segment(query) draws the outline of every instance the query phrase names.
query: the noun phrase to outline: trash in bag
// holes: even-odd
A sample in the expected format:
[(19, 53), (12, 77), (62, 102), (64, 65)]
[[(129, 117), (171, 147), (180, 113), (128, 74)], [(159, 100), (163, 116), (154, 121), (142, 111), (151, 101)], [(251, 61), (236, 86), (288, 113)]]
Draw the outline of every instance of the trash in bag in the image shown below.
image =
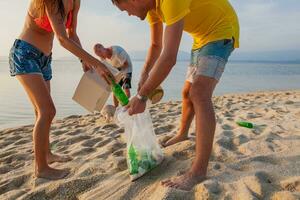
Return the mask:
[(127, 143), (127, 163), (130, 174), (131, 180), (135, 180), (151, 170), (157, 166), (163, 161), (164, 157), (162, 150), (159, 145), (154, 131), (150, 114), (146, 108), (145, 112), (131, 116), (129, 116), (128, 112), (123, 108), (118, 108), (115, 115), (116, 121), (120, 123), (125, 129), (125, 139)]

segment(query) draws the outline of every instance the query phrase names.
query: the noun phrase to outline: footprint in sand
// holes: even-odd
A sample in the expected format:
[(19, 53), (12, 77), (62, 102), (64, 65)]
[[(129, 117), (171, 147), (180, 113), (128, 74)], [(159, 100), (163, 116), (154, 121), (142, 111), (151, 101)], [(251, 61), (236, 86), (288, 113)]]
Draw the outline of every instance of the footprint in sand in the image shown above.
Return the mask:
[(104, 139), (104, 140), (99, 142), (95, 147), (102, 147), (106, 145), (112, 141), (114, 139), (110, 138), (106, 138), (108, 139)]
[(107, 145), (106, 150), (107, 148), (107, 152), (113, 153), (118, 150), (124, 148), (125, 148), (126, 144), (124, 143), (116, 142), (112, 142), (112, 143)]
[(19, 135), (14, 135), (16, 136), (7, 137), (3, 140), (6, 141), (14, 142), (23, 138), (23, 137)]
[(93, 152), (97, 151), (96, 150), (95, 148), (87, 147), (83, 147), (85, 148), (80, 148), (80, 150), (78, 150), (71, 154), (71, 156), (75, 157), (78, 156), (82, 156), (90, 154)]
[(215, 143), (217, 144), (215, 145), (218, 145), (228, 150), (232, 151), (236, 149), (234, 143), (233, 144), (233, 139), (229, 137), (223, 136), (221, 138), (217, 139)]
[(31, 143), (31, 140), (23, 139), (21, 140), (20, 140), (14, 143), (16, 145), (22, 145), (27, 143)]
[(271, 156), (258, 156), (254, 157), (248, 160), (251, 162), (261, 162), (263, 163), (275, 165), (279, 164), (279, 161)]
[(102, 137), (98, 137), (98, 138), (88, 140), (82, 143), (81, 145), (85, 147), (92, 147), (97, 143), (103, 140), (103, 138)]
[(241, 134), (240, 135), (234, 138), (233, 140), (233, 144), (237, 146), (238, 146), (247, 142), (250, 140), (249, 137), (245, 136), (247, 135)]
[(192, 157), (192, 153), (188, 151), (176, 151), (172, 153), (172, 156), (177, 159), (180, 160), (186, 160)]
[(119, 126), (115, 124), (107, 124), (103, 126), (102, 129), (112, 129), (119, 128)]
[(63, 141), (57, 143), (57, 146), (61, 146), (70, 145), (81, 142), (81, 141), (90, 139), (91, 137), (92, 136), (83, 135), (79, 135), (81, 136), (71, 137)]
[(47, 190), (47, 188), (43, 187), (33, 191), (23, 196), (23, 199), (45, 199), (46, 195), (47, 199), (78, 199), (78, 195), (83, 191), (87, 191), (91, 188), (95, 186), (100, 181), (103, 179), (103, 175), (94, 175), (94, 176), (82, 179), (78, 179), (66, 180), (62, 182), (59, 183), (61, 184), (54, 184), (51, 186), (51, 190)]
[(225, 130), (220, 134), (228, 137), (233, 137), (234, 136), (234, 132), (230, 130)]
[(227, 124), (223, 124), (225, 125), (222, 125), (222, 129), (225, 130), (231, 130), (235, 129), (231, 126)]
[(24, 175), (13, 177), (9, 177), (9, 179), (8, 180), (4, 180), (1, 184), (0, 189), (0, 194), (3, 194), (10, 191), (15, 189), (22, 188), (22, 185), (26, 183), (29, 179), (31, 176), (31, 174), (24, 174)]
[(3, 165), (5, 166), (1, 166), (0, 169), (0, 174), (5, 174), (11, 170), (7, 165)]
[(154, 129), (155, 134), (158, 135), (168, 132), (170, 132), (176, 127), (174, 125), (170, 125), (169, 123), (169, 125), (158, 127)]
[(8, 156), (2, 159), (1, 158), (1, 162), (8, 164), (15, 162), (22, 161), (26, 161), (28, 158), (28, 154), (22, 154), (18, 153), (20, 154), (16, 154)]
[(128, 166), (127, 168), (127, 161), (125, 157), (114, 157), (113, 160), (113, 167), (119, 171), (122, 171), (127, 170)]
[(113, 152), (113, 154), (112, 155), (116, 157), (124, 157), (125, 155), (125, 154), (124, 150), (120, 150)]
[(67, 132), (67, 130), (56, 130), (54, 131), (53, 131), (49, 134), (52, 134), (56, 136), (62, 135), (63, 134)]
[(0, 197), (0, 198), (8, 200), (12, 200), (19, 199), (22, 195), (26, 194), (29, 190), (28, 188), (27, 191), (24, 189), (14, 189), (12, 190), (8, 192), (7, 192), (1, 196)]
[(7, 156), (17, 154), (18, 152), (13, 150), (12, 151), (8, 151), (1, 153), (0, 154), (0, 158), (3, 158)]

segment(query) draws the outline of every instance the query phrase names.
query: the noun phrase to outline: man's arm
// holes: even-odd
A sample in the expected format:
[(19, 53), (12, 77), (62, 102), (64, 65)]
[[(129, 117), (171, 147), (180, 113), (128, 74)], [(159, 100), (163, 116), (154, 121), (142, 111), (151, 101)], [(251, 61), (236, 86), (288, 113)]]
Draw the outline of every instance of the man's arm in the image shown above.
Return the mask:
[(155, 63), (147, 80), (139, 91), (139, 95), (143, 96), (147, 96), (150, 92), (161, 84), (165, 79), (171, 70), (172, 68), (176, 63), (177, 55), (182, 35), (184, 23), (184, 22), (183, 18), (181, 20), (171, 25), (166, 27), (165, 30), (163, 40), (163, 51), (156, 62)]
[(156, 61), (160, 55), (162, 48), (163, 29), (163, 25), (161, 21), (150, 26), (151, 42), (150, 47), (148, 50), (148, 51), (145, 63), (143, 68), (143, 72), (141, 73), (146, 73), (148, 74), (151, 70)]
[(138, 92), (147, 79), (150, 71), (158, 58), (160, 56), (162, 48), (163, 27), (163, 26), (162, 22), (158, 22), (158, 23), (153, 24), (150, 26), (151, 36), (151, 44), (147, 54), (146, 60), (144, 64), (139, 83), (138, 90)]

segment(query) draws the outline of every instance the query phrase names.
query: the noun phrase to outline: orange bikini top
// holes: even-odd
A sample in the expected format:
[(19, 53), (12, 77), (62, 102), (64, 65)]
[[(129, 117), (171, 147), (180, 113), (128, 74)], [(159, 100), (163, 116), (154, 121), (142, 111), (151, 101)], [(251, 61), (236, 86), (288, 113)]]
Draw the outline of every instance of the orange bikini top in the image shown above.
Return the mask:
[[(53, 32), (53, 30), (50, 23), (49, 19), (47, 15), (44, 16), (39, 18), (35, 18), (34, 20), (36, 24), (36, 25), (45, 30), (48, 32)], [(73, 15), (72, 10), (68, 13), (67, 20), (67, 21), (65, 25), (67, 29), (71, 27), (72, 23), (72, 21)], [(70, 2), (71, 4), (73, 0), (70, 0)]]

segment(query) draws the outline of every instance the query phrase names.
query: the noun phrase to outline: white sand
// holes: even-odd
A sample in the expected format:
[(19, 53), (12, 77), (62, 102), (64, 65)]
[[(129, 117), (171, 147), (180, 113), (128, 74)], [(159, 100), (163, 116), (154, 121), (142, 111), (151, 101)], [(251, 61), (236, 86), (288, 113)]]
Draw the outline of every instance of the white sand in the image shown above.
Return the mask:
[[(236, 95), (227, 95), (214, 98), (217, 117), (217, 127), (214, 146), (209, 166), (209, 179), (199, 184), (190, 193), (162, 187), (160, 181), (188, 169), (194, 157), (195, 139), (194, 123), (190, 130), (190, 140), (165, 148), (166, 160), (158, 167), (143, 177), (134, 182), (130, 182), (126, 161), (126, 145), (122, 139), (123, 129), (114, 124), (105, 124), (100, 114), (81, 116), (71, 116), (64, 119), (55, 121), (51, 129), (51, 140), (52, 148), (55, 153), (72, 155), (75, 160), (63, 164), (59, 163), (52, 164), (53, 167), (61, 168), (70, 167), (72, 172), (66, 179), (55, 181), (49, 181), (42, 179), (35, 179), (33, 176), (32, 125), (0, 131), (0, 199), (97, 199), (121, 200), (126, 199), (151, 199), (155, 200), (166, 199), (239, 199), (243, 200), (262, 199), (300, 199), (300, 91), (291, 91), (287, 92), (266, 92)], [(150, 109), (156, 133), (159, 139), (174, 135), (179, 126), (181, 110), (181, 102), (168, 102), (155, 105)], [(252, 122), (260, 126), (254, 129), (241, 128), (235, 124), (235, 120), (244, 120)]]

